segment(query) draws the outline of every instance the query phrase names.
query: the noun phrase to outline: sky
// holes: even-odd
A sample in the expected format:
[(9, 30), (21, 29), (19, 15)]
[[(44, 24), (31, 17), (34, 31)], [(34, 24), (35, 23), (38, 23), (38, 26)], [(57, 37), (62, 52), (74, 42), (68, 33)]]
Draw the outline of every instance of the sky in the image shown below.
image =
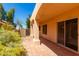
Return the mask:
[(3, 8), (4, 6), (5, 11), (8, 11), (12, 8), (16, 9), (15, 10), (14, 19), (14, 23), (16, 23), (18, 19), (22, 24), (23, 26), (23, 28), (27, 28), (25, 24), (27, 24), (25, 22), (30, 14), (31, 16), (35, 6), (35, 3), (3, 3)]

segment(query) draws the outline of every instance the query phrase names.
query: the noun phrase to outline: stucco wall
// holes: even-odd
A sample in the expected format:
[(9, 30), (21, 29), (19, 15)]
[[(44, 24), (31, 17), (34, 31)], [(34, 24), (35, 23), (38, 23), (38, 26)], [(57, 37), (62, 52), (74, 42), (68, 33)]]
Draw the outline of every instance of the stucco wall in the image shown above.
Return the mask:
[[(54, 21), (49, 21), (45, 22), (40, 25), (41, 27), (41, 32), (40, 30), (41, 36), (43, 36), (45, 38), (54, 42), (56, 42), (56, 37), (57, 39), (56, 34), (57, 29), (56, 31), (57, 25), (56, 24), (56, 20), (52, 20)], [(47, 35), (43, 34), (42, 33), (42, 25), (45, 25), (43, 24), (47, 24)]]
[[(52, 16), (52, 19), (46, 20), (47, 21), (40, 23), (42, 24), (38, 24), (41, 26), (41, 34), (44, 38), (48, 38), (47, 39), (56, 43), (57, 43), (57, 22), (65, 21), (70, 19), (77, 18), (79, 19), (79, 8), (75, 8), (75, 9), (70, 10), (59, 15), (53, 18), (53, 16), (51, 15), (49, 16)], [(47, 35), (42, 34), (42, 25), (45, 25), (43, 24), (47, 24)], [(78, 22), (78, 31), (79, 29), (79, 20)], [(78, 43), (79, 41), (79, 36), (78, 37)], [(79, 42), (78, 45), (79, 47)], [(79, 34), (79, 30), (78, 33)]]

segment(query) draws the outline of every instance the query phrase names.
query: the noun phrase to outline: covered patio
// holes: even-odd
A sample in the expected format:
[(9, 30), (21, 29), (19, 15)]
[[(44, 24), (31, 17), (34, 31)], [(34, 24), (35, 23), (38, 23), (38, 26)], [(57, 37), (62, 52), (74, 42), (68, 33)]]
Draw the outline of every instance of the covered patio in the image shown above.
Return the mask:
[[(31, 18), (30, 20), (31, 24), (30, 28), (31, 34), (30, 36), (32, 41), (37, 43), (39, 43), (37, 44), (41, 43), (42, 40), (44, 44), (45, 45), (51, 49), (49, 50), (53, 50), (56, 54), (57, 52), (57, 55), (65, 55), (65, 54), (68, 55), (74, 55), (67, 52), (69, 52), (67, 49), (76, 53), (75, 55), (79, 54), (79, 4), (73, 3), (55, 3), (51, 4), (53, 3), (49, 4), (45, 3), (43, 4), (37, 4), (35, 8)], [(44, 38), (45, 38), (44, 41), (39, 38), (40, 36)], [(55, 47), (57, 48), (54, 49), (54, 47)], [(51, 44), (54, 43), (56, 44)], [(52, 48), (50, 48), (51, 46)], [(62, 54), (63, 52), (64, 54)], [(48, 43), (49, 42), (51, 43)], [(63, 47), (65, 48), (62, 48)], [(64, 50), (66, 51), (63, 51)]]
[(52, 42), (41, 37), (40, 40), (40, 44), (41, 45), (37, 44), (30, 39), (30, 37), (25, 37), (27, 38), (23, 38), (23, 44), (25, 48), (26, 48), (28, 53), (26, 53), (30, 56), (79, 56), (79, 54), (77, 54), (62, 47)]

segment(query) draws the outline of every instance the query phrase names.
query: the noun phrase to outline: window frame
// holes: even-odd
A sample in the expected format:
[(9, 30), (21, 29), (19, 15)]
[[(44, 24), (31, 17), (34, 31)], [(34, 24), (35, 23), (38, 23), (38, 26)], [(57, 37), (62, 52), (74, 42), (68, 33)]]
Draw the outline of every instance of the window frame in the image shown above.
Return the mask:
[(42, 27), (42, 33), (46, 35), (47, 35), (47, 24), (44, 24)]

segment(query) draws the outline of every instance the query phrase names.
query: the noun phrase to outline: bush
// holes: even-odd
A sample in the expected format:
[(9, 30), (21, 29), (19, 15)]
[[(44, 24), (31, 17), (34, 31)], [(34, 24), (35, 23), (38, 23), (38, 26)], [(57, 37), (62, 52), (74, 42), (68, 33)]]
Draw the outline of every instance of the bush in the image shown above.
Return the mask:
[(0, 55), (3, 56), (25, 56), (26, 55), (25, 51), (23, 47), (13, 47), (15, 48), (11, 47), (7, 47), (4, 46), (0, 47)]
[(21, 44), (22, 43), (20, 35), (16, 32), (12, 31), (2, 31), (4, 32), (0, 32), (0, 55), (5, 56), (19, 56), (26, 55), (26, 51)]
[(8, 22), (4, 22), (6, 23), (3, 23), (1, 27), (5, 30), (11, 30), (9, 31), (14, 30), (15, 27), (9, 23)]

